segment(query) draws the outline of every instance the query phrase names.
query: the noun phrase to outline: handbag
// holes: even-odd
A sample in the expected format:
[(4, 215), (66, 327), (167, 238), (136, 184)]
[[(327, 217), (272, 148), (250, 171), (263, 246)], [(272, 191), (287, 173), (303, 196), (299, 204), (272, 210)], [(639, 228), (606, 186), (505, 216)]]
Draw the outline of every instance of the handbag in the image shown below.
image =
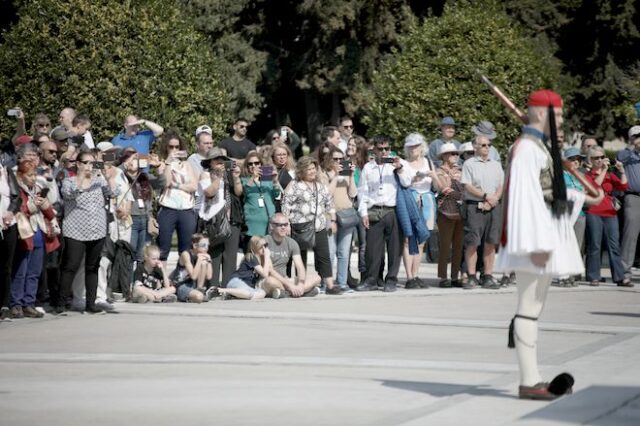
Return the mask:
[(617, 211), (621, 209), (622, 208), (622, 204), (620, 200), (617, 197), (611, 196), (612, 205), (614, 209), (615, 210)]
[(23, 212), (18, 212), (15, 214), (15, 218), (20, 239), (25, 240), (34, 236), (34, 232), (29, 219)]
[(338, 225), (342, 228), (348, 228), (358, 226), (360, 219), (356, 210), (352, 207), (342, 210), (336, 212), (336, 221)]
[(214, 247), (223, 243), (230, 238), (232, 233), (231, 226), (226, 213), (226, 208), (222, 208), (207, 224), (206, 230), (209, 240), (210, 247)]
[(291, 237), (298, 243), (300, 250), (308, 250), (315, 247), (315, 222), (317, 214), (318, 202), (318, 196), (317, 183), (314, 184), (315, 190), (315, 200), (316, 204), (313, 219), (312, 221), (294, 224), (291, 224)]

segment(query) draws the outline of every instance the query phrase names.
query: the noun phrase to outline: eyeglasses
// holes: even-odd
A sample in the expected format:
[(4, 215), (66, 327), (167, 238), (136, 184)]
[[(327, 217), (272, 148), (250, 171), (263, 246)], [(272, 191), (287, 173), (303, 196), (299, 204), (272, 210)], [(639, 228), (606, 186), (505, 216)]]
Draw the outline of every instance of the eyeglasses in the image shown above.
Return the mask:
[(81, 161), (77, 161), (85, 165), (93, 165), (94, 163), (94, 161), (90, 160), (85, 160)]
[(376, 148), (380, 151), (386, 151), (386, 152), (390, 151), (390, 147), (389, 146), (385, 146), (383, 147), (378, 147)]
[(481, 144), (477, 146), (481, 147), (489, 147), (492, 145), (490, 144)]
[(288, 221), (287, 223), (272, 222), (272, 225), (276, 227), (283, 227), (281, 228), (288, 227), (289, 225)]
[(256, 166), (262, 164), (259, 161), (257, 162), (249, 162), (247, 163), (249, 167), (250, 166)]
[(344, 160), (344, 157), (333, 157), (333, 161), (340, 161)]
[(168, 145), (168, 149), (179, 149), (180, 147), (180, 145)]
[(581, 159), (581, 157), (579, 156), (576, 156), (568, 158), (569, 161), (580, 161)]
[(595, 156), (590, 158), (593, 160), (601, 160), (607, 157), (603, 156)]

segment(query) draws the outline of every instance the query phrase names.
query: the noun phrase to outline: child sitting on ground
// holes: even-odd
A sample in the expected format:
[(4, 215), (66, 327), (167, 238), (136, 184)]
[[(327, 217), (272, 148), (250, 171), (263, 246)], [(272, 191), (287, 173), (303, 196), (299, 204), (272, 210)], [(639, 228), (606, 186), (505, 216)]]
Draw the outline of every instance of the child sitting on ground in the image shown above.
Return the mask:
[(225, 288), (219, 288), (218, 291), (223, 298), (230, 296), (242, 299), (261, 299), (265, 297), (266, 293), (261, 287), (262, 282), (269, 274), (271, 267), (270, 253), (268, 248), (268, 244), (262, 236), (252, 236), (249, 242), (249, 253), (247, 253), (236, 271), (232, 274), (230, 279)]
[(160, 248), (155, 245), (149, 244), (144, 247), (143, 251), (144, 261), (139, 264), (134, 273), (133, 292), (133, 303), (160, 302), (169, 303), (178, 300), (175, 294), (176, 290), (172, 285), (167, 276), (164, 265), (160, 259)]
[(181, 253), (175, 270), (170, 274), (170, 279), (176, 287), (177, 299), (182, 302), (202, 303), (204, 301), (208, 301), (209, 297), (205, 295), (205, 283), (209, 282), (213, 275), (213, 270), (211, 262), (211, 258), (208, 253), (209, 247), (209, 241), (206, 236), (199, 234), (192, 234), (192, 248)]

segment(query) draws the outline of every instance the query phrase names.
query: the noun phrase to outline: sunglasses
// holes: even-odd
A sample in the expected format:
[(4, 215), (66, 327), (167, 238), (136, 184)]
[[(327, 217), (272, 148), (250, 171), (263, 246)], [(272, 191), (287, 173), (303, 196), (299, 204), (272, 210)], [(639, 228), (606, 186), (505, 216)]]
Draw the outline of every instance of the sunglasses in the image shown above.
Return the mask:
[(590, 158), (593, 160), (601, 160), (607, 157), (603, 156), (595, 156)]
[(83, 164), (86, 165), (93, 165), (95, 162), (91, 160), (81, 160), (83, 161), (78, 161), (78, 162)]
[(388, 146), (384, 146), (386, 147), (378, 147), (376, 148), (380, 151), (388, 151), (386, 152), (390, 151), (390, 147)]
[(261, 164), (258, 160), (258, 162), (249, 162), (247, 163), (249, 167), (250, 166), (259, 166)]
[(489, 147), (492, 145), (490, 144), (480, 144), (479, 147)]
[(289, 225), (289, 223), (282, 223), (276, 222), (272, 222), (272, 225), (276, 227), (283, 227), (281, 228), (288, 227)]
[(168, 145), (168, 149), (179, 149), (180, 147), (180, 145)]

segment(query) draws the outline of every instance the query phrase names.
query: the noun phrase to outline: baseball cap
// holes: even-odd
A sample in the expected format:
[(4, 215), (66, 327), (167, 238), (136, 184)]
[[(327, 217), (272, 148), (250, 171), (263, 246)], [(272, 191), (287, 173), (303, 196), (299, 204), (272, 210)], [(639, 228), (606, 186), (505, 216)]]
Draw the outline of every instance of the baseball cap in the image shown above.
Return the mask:
[(202, 133), (206, 133), (210, 135), (212, 135), (212, 128), (207, 125), (201, 125), (196, 129), (195, 134), (196, 138)]
[(630, 139), (635, 137), (640, 136), (640, 126), (638, 125), (631, 127), (628, 132), (628, 136)]

